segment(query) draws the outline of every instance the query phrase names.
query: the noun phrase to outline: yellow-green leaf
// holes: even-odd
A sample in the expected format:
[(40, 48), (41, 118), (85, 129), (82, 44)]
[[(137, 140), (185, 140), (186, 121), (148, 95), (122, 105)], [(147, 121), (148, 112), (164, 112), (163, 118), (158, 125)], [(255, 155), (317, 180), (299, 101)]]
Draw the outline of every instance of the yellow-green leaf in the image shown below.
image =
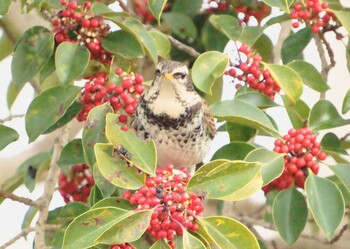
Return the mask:
[(234, 17), (230, 15), (222, 15), (224, 14), (216, 15), (214, 14), (209, 17), (209, 20), (214, 27), (218, 30), (224, 34), (231, 40), (236, 41), (240, 36), (242, 30), (240, 25), (237, 19)]
[(167, 2), (167, 0), (148, 0), (148, 7), (154, 17), (155, 17), (159, 25), (160, 21), (161, 15)]

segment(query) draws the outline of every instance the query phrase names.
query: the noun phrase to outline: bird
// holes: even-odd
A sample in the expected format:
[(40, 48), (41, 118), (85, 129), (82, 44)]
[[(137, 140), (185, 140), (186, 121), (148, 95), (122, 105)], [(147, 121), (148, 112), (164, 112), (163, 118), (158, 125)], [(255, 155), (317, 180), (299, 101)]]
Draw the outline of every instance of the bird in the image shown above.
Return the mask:
[(140, 98), (136, 108), (130, 125), (139, 139), (149, 142), (152, 139), (155, 143), (157, 151), (157, 163), (158, 167), (164, 167), (168, 164), (172, 164), (176, 170), (182, 167), (187, 167), (193, 172), (194, 166), (202, 164), (204, 158), (208, 152), (212, 141), (216, 133), (215, 121), (206, 102), (196, 91), (192, 82), (188, 67), (184, 63), (170, 60), (160, 62), (156, 67), (155, 77), (151, 85)]

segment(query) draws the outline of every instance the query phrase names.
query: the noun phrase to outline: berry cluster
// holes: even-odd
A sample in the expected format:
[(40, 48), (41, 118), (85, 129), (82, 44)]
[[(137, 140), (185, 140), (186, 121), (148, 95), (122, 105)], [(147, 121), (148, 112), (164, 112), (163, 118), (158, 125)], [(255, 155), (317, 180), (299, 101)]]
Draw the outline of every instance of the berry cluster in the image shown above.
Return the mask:
[(177, 235), (182, 235), (184, 229), (195, 231), (199, 228), (195, 222), (195, 218), (202, 213), (203, 209), (202, 199), (196, 195), (187, 193), (185, 189), (186, 185), (190, 178), (186, 167), (176, 171), (170, 163), (164, 168), (157, 168), (155, 177), (147, 177), (145, 184), (139, 190), (132, 194), (129, 192), (125, 192), (123, 196), (124, 198), (129, 200), (131, 204), (136, 204), (140, 210), (155, 208), (151, 218), (150, 224), (147, 230), (149, 233), (155, 240), (166, 239), (171, 247), (175, 249), (174, 236)]
[(317, 33), (321, 31), (324, 32), (331, 30), (335, 32), (338, 39), (341, 39), (343, 36), (335, 31), (341, 25), (333, 12), (329, 11), (327, 2), (320, 2), (320, 0), (307, 0), (299, 3), (295, 3), (291, 12), (291, 17), (293, 20), (292, 26), (295, 28), (299, 27), (301, 23), (305, 23), (306, 25), (311, 26), (312, 32)]
[(103, 18), (99, 16), (95, 16), (90, 10), (92, 5), (88, 0), (84, 4), (80, 5), (74, 0), (60, 0), (60, 2), (65, 8), (65, 9), (57, 13), (53, 18), (51, 22), (54, 28), (53, 31), (55, 34), (55, 40), (57, 44), (67, 41), (68, 42), (77, 43), (88, 48), (91, 53), (91, 59), (97, 59), (103, 63), (110, 64), (112, 58), (112, 54), (104, 50), (101, 45), (101, 38), (105, 37), (109, 32), (110, 27), (105, 22)]
[(207, 10), (208, 13), (213, 12), (221, 12), (229, 10), (230, 6), (225, 0), (210, 0), (208, 4), (209, 4), (209, 8)]
[(284, 170), (281, 176), (262, 188), (266, 195), (271, 190), (275, 189), (280, 190), (285, 189), (290, 187), (294, 180), (294, 187), (304, 188), (304, 184), (307, 176), (309, 168), (314, 174), (318, 174), (320, 168), (318, 161), (326, 160), (326, 153), (321, 151), (319, 142), (316, 142), (316, 135), (311, 132), (309, 128), (294, 129), (290, 129), (283, 139), (277, 139), (274, 144), (275, 144), (274, 151), (278, 153), (286, 153), (284, 160)]
[(122, 243), (124, 244), (111, 245), (110, 248), (111, 249), (134, 249), (134, 247), (128, 243)]
[(86, 120), (89, 112), (93, 107), (106, 103), (110, 104), (116, 113), (120, 114), (119, 118), (119, 122), (125, 125), (128, 121), (128, 117), (133, 114), (138, 102), (138, 100), (144, 91), (144, 87), (142, 84), (144, 80), (142, 75), (138, 74), (123, 72), (122, 68), (117, 68), (115, 72), (117, 80), (120, 84), (109, 82), (109, 78), (107, 74), (103, 73), (99, 73), (95, 75), (89, 76), (87, 81), (84, 86), (79, 100), (84, 106), (80, 113), (78, 114), (77, 118), (80, 122)]
[(269, 97), (269, 98), (274, 99), (275, 94), (279, 92), (280, 88), (275, 81), (271, 76), (269, 70), (261, 68), (261, 64), (262, 60), (261, 56), (245, 44), (242, 44), (238, 49), (238, 57), (236, 61), (231, 63), (230, 68), (226, 71), (226, 75), (233, 77), (233, 82), (237, 88), (241, 87), (243, 84), (248, 86), (251, 88), (263, 93)]
[(94, 184), (94, 179), (91, 170), (88, 165), (84, 164), (79, 164), (71, 167), (70, 170), (70, 175), (67, 176), (65, 173), (61, 172), (58, 179), (58, 188), (61, 195), (66, 203), (70, 202), (75, 201), (87, 202), (87, 199)]
[[(261, 20), (270, 14), (271, 10), (271, 8), (265, 4), (265, 3), (260, 0), (258, 0), (253, 3), (248, 5), (247, 3), (239, 1), (238, 2), (233, 8), (234, 12), (236, 12), (240, 21), (241, 24), (247, 24), (252, 17), (256, 19), (256, 21), (260, 24)], [(242, 15), (242, 17), (239, 16)]]

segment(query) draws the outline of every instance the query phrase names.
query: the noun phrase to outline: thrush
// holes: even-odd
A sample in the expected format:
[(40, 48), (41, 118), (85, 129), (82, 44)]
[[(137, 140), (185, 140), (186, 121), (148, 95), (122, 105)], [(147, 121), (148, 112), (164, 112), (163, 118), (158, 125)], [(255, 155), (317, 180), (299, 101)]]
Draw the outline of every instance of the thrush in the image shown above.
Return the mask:
[(153, 139), (156, 145), (157, 151), (157, 163), (159, 167), (164, 167), (169, 163), (173, 164), (176, 169), (183, 166), (188, 167), (201, 163), (206, 155), (209, 149), (212, 140), (216, 134), (216, 130), (214, 120), (206, 103), (196, 91), (191, 80), (188, 69), (184, 63), (173, 61), (163, 61), (156, 66), (155, 77), (149, 89), (140, 99), (131, 123), (131, 127), (133, 128), (140, 139), (147, 141)]

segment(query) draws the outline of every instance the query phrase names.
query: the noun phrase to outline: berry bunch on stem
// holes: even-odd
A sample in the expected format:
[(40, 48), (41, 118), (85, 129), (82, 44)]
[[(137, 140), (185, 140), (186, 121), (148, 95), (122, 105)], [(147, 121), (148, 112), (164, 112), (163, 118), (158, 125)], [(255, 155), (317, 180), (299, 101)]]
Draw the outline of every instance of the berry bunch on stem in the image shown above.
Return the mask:
[(292, 25), (294, 28), (298, 28), (302, 22), (309, 26), (310, 26), (313, 33), (317, 33), (322, 32), (331, 31), (335, 32), (337, 39), (341, 39), (344, 37), (336, 31), (340, 26), (340, 24), (335, 15), (335, 14), (328, 9), (328, 2), (322, 2), (319, 0), (307, 0), (305, 1), (301, 1), (294, 4), (291, 12), (291, 17), (293, 20)]
[(155, 177), (147, 177), (145, 184), (137, 191), (133, 193), (125, 192), (123, 196), (125, 199), (129, 200), (131, 204), (137, 204), (137, 209), (141, 210), (155, 208), (147, 231), (155, 240), (166, 239), (171, 247), (175, 249), (174, 237), (177, 235), (182, 235), (184, 229), (194, 231), (198, 230), (198, 226), (195, 221), (197, 216), (201, 215), (204, 208), (202, 202), (202, 198), (194, 194), (190, 194), (186, 192), (186, 185), (190, 178), (186, 168), (182, 168), (179, 170), (175, 170), (173, 165), (169, 164), (164, 168), (157, 168)]
[(142, 84), (144, 80), (142, 75), (138, 74), (124, 72), (121, 67), (116, 68), (115, 73), (118, 84), (109, 81), (109, 76), (105, 73), (100, 73), (87, 77), (87, 81), (84, 86), (79, 100), (84, 106), (80, 113), (78, 114), (77, 118), (80, 122), (86, 120), (89, 112), (93, 107), (106, 103), (110, 104), (113, 109), (116, 113), (120, 114), (119, 119), (120, 124), (126, 127), (129, 121), (129, 117), (133, 114), (138, 102), (138, 100), (144, 91), (144, 87)]
[(111, 245), (110, 248), (111, 249), (134, 249), (134, 247), (128, 243), (122, 243), (124, 244)]
[(273, 181), (269, 184), (263, 187), (263, 191), (267, 194), (271, 190), (275, 189), (280, 190), (289, 188), (294, 182), (294, 187), (304, 188), (305, 181), (308, 175), (310, 170), (317, 175), (320, 167), (318, 161), (326, 160), (326, 153), (321, 151), (320, 143), (316, 141), (316, 135), (312, 133), (308, 127), (298, 129), (290, 129), (287, 134), (281, 139), (277, 139), (274, 144), (275, 144), (274, 151), (278, 153), (285, 153), (284, 162), (284, 170), (281, 176)]
[(271, 12), (271, 8), (268, 6), (263, 2), (259, 0), (258, 0), (253, 3), (249, 5), (247, 3), (239, 1), (233, 6), (233, 10), (237, 13), (241, 24), (248, 24), (251, 18), (254, 18), (257, 22), (259, 24), (261, 23), (262, 19), (269, 15)]
[(77, 1), (60, 0), (60, 2), (64, 7), (64, 9), (56, 14), (51, 21), (55, 35), (55, 40), (57, 44), (64, 42), (68, 42), (77, 43), (88, 48), (91, 53), (91, 58), (96, 59), (105, 64), (111, 64), (112, 54), (103, 49), (101, 43), (101, 38), (105, 37), (108, 35), (110, 28), (102, 17), (96, 16), (90, 11), (92, 4), (88, 1), (81, 5), (78, 5)]
[(238, 57), (236, 61), (230, 63), (230, 67), (226, 70), (226, 75), (233, 77), (233, 83), (235, 83), (236, 88), (240, 88), (243, 84), (262, 93), (268, 96), (269, 98), (274, 99), (276, 93), (280, 92), (280, 88), (277, 84), (276, 81), (272, 78), (268, 69), (265, 69), (261, 67), (262, 57), (245, 44), (241, 44), (239, 48), (237, 49), (238, 53)]
[(85, 164), (78, 164), (71, 167), (69, 171), (70, 175), (67, 175), (63, 172), (60, 173), (58, 180), (58, 189), (61, 195), (66, 203), (74, 201), (86, 202), (89, 195), (94, 184), (94, 179), (91, 170), (89, 166)]

